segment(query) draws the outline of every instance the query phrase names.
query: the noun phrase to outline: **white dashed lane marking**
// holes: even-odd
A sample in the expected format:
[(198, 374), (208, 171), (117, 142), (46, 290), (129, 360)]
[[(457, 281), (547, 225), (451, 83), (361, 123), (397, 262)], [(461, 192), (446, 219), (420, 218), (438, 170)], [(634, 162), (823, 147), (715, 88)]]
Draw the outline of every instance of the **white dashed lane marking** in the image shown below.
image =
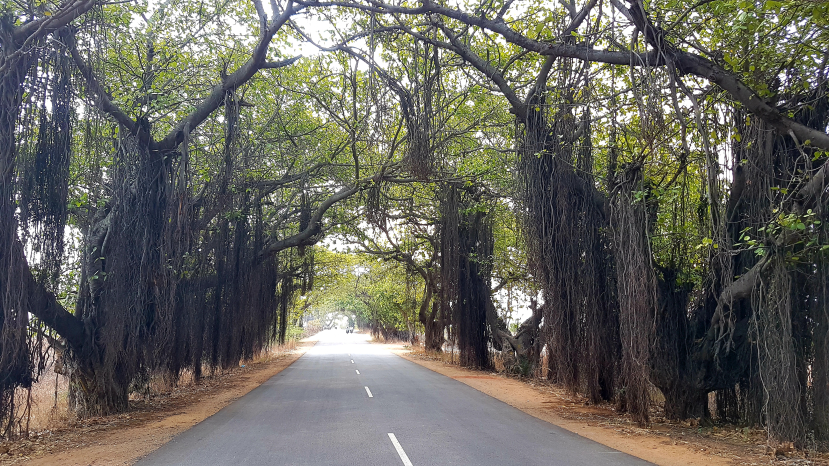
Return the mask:
[(400, 444), (393, 433), (388, 433), (388, 435), (404, 465), (405, 466), (413, 466), (411, 462)]

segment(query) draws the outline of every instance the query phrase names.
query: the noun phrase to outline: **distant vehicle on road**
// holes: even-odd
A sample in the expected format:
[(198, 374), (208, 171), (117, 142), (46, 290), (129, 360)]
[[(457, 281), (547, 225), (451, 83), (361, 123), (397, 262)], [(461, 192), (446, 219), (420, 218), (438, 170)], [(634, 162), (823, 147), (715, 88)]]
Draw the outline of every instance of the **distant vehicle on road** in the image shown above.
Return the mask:
[(352, 326), (350, 326), (346, 328), (346, 332), (347, 334), (349, 333), (353, 333), (354, 329), (354, 327)]

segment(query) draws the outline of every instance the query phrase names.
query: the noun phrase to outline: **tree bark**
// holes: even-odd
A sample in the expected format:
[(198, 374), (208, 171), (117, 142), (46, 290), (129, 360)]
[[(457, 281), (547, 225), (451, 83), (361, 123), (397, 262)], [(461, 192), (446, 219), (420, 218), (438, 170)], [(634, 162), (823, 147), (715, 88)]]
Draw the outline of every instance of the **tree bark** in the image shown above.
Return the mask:
[(424, 311), (424, 307), (428, 310), (428, 301), (424, 300), (424, 304), (419, 315), (421, 322), (424, 326), (425, 335), (424, 336), (425, 340), (424, 344), (427, 351), (436, 352), (441, 352), (444, 341), (444, 326), (442, 320), (438, 318), (440, 305), (437, 301), (433, 302), (431, 311)]
[(708, 408), (708, 392), (704, 390), (699, 390), (692, 384), (675, 383), (671, 389), (662, 391), (665, 398), (665, 418), (673, 420), (682, 420), (691, 418), (695, 418), (707, 421), (710, 420), (710, 412)]

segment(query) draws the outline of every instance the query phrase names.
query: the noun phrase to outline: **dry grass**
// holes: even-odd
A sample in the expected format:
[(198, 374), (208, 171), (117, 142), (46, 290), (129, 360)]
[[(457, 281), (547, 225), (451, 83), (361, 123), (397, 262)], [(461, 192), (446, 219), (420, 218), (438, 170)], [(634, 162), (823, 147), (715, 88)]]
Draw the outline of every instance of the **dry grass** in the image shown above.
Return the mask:
[[(454, 347), (448, 345), (444, 345), (444, 351), (439, 352), (427, 351), (423, 345), (418, 345), (412, 346), (410, 350), (412, 354), (422, 359), (445, 362), (447, 364), (459, 365), (459, 360), (457, 352)], [(503, 370), (503, 364), (501, 364), (499, 370), (496, 361), (496, 368), (499, 372)]]
[[(453, 346), (446, 343), (442, 352), (435, 352), (427, 351), (423, 345), (416, 345), (411, 347), (411, 353), (420, 358), (430, 360), (443, 362), (449, 364), (456, 365), (460, 365), (457, 349)], [(493, 371), (499, 373), (507, 373), (505, 364), (499, 352), (491, 352), (491, 356), (493, 367)], [(540, 368), (537, 369), (535, 374), (532, 378), (546, 379), (546, 360), (544, 360)]]
[(54, 372), (54, 363), (51, 363), (38, 381), (28, 390), (20, 389), (16, 395), (19, 403), (28, 404), (29, 408), (28, 425), (28, 431), (33, 433), (55, 429), (65, 425), (73, 419), (68, 410), (68, 379), (64, 376)]
[[(370, 341), (374, 343), (385, 344), (391, 344), (395, 345), (398, 344), (407, 346), (410, 345), (410, 341), (391, 337), (387, 338), (382, 335), (373, 335), (370, 340)], [(358, 334), (370, 334), (370, 331), (359, 331)]]

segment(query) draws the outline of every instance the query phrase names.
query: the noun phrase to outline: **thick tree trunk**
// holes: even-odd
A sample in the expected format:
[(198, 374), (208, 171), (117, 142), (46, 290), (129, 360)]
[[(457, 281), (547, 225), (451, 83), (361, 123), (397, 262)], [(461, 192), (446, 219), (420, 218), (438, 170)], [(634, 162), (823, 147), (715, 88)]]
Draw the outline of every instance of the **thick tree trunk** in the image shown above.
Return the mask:
[(708, 408), (708, 393), (703, 390), (696, 389), (693, 384), (675, 383), (671, 389), (662, 391), (665, 398), (665, 415), (667, 419), (678, 420), (693, 418), (700, 419), (706, 421), (710, 420), (710, 411)]
[[(69, 397), (70, 405), (78, 414), (90, 416), (100, 416), (123, 412), (129, 408), (129, 388), (132, 377), (127, 375), (125, 370), (109, 370), (99, 363), (93, 362), (87, 359), (83, 363), (85, 367), (78, 367), (70, 374), (70, 384)], [(102, 374), (110, 374), (109, 378)]]
[(491, 367), (491, 360), (488, 348), (489, 340), (486, 315), (487, 302), (490, 298), (489, 271), (475, 258), (480, 257), (489, 258), (492, 251), (480, 251), (481, 244), (492, 244), (491, 239), (487, 241), (481, 231), (487, 228), (484, 224), (483, 215), (476, 213), (473, 219), (465, 219), (470, 225), (463, 228), (459, 236), (461, 248), (458, 287), (459, 298), (455, 312), (455, 319), (461, 366), (483, 369)]
[[(418, 319), (423, 326), (425, 331), (424, 340), (425, 350), (433, 352), (441, 352), (444, 340), (442, 320), (438, 319), (439, 307), (437, 302), (432, 303), (432, 297), (434, 293), (434, 285), (430, 281), (430, 276), (425, 274), (424, 278), (426, 282), (425, 290), (418, 313)], [(428, 311), (431, 303), (432, 310)]]
[(442, 320), (438, 318), (439, 308), (439, 304), (436, 300), (432, 305), (432, 310), (428, 314), (425, 312), (421, 312), (421, 322), (424, 326), (425, 332), (425, 342), (424, 342), (426, 351), (435, 352), (441, 352), (444, 341), (444, 328)]
[(667, 419), (680, 420), (690, 418), (698, 418), (706, 421), (710, 420), (710, 411), (708, 407), (708, 390), (703, 386), (704, 378), (697, 378), (701, 371), (689, 352), (693, 337), (689, 336), (688, 321), (686, 316), (689, 293), (690, 289), (677, 286), (678, 271), (668, 268), (661, 268), (661, 277), (656, 278), (658, 305), (656, 314), (653, 347), (651, 351), (651, 360), (650, 379), (662, 392), (665, 398), (664, 407)]

